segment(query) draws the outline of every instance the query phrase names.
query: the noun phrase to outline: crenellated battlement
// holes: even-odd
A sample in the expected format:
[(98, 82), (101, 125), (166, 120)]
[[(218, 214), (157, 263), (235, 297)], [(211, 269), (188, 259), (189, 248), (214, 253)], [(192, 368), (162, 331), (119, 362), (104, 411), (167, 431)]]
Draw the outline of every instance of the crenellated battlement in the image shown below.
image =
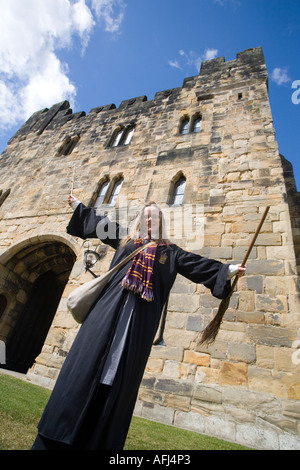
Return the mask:
[(243, 80), (250, 79), (254, 74), (257, 79), (259, 73), (262, 80), (267, 80), (267, 72), (262, 47), (257, 48), (253, 48), (237, 53), (236, 59), (226, 62), (224, 57), (220, 57), (202, 62), (198, 76), (190, 77), (185, 79), (181, 87), (160, 91), (155, 94), (154, 99), (149, 102), (146, 95), (123, 100), (118, 107), (114, 104), (109, 104), (93, 108), (87, 115), (84, 111), (73, 113), (69, 101), (63, 101), (53, 105), (50, 109), (46, 108), (38, 111), (31, 116), (26, 122), (10, 140), (9, 144), (18, 139), (24, 140), (27, 134), (34, 133), (39, 136), (46, 130), (56, 129), (63, 126), (70, 121), (74, 123), (78, 122), (80, 128), (82, 124), (80, 121), (84, 118), (92, 119), (100, 113), (102, 114), (114, 112), (116, 113), (139, 108), (145, 109), (165, 103), (171, 103), (176, 99), (183, 89), (190, 88), (195, 88), (197, 97), (199, 101), (212, 98), (214, 90), (225, 84), (228, 86), (228, 78), (233, 82), (239, 83)]

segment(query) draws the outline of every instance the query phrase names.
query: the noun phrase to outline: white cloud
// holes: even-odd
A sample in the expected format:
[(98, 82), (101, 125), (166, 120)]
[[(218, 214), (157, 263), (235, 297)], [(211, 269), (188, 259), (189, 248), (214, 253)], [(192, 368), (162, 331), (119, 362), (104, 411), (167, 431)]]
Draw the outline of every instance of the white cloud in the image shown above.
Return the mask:
[(281, 68), (277, 67), (272, 71), (271, 78), (273, 81), (279, 85), (290, 82), (291, 80), (289, 76), (286, 68)]
[(49, 107), (54, 104), (65, 99), (65, 95), (70, 101), (73, 107), (76, 94), (76, 89), (67, 76), (68, 71), (67, 66), (60, 63), (60, 62), (53, 52), (47, 52), (44, 57), (40, 57), (43, 63), (43, 66), (37, 68), (36, 73), (31, 74), (26, 85), (19, 90), (19, 96), (28, 117), (41, 107), (41, 103), (43, 103), (42, 107)]
[(178, 61), (176, 60), (169, 60), (168, 62), (170, 66), (176, 68), (181, 69), (181, 68)]
[(92, 7), (94, 10), (98, 19), (103, 20), (105, 24), (105, 30), (108, 32), (114, 33), (118, 32), (121, 24), (124, 18), (124, 13), (126, 5), (123, 0), (91, 0)]
[(58, 49), (70, 48), (74, 45), (74, 37), (79, 37), (83, 53), (87, 46), (91, 35), (98, 22), (104, 21), (106, 31), (115, 33), (119, 31), (124, 14), (125, 5), (122, 0), (0, 0), (0, 110), (0, 130), (4, 130), (26, 119), (35, 111), (66, 99), (74, 106), (76, 94), (76, 87), (71, 81), (68, 75), (68, 66), (60, 61), (57, 54)]
[(204, 52), (203, 60), (209, 60), (213, 59), (217, 57), (218, 51), (217, 49), (206, 49), (205, 54)]
[(182, 70), (186, 70), (190, 69), (197, 70), (197, 73), (199, 73), (201, 62), (205, 60), (210, 60), (217, 57), (218, 51), (217, 49), (207, 48), (202, 55), (200, 55), (193, 51), (191, 51), (188, 53), (181, 49), (178, 53), (180, 57), (177, 59), (167, 61), (170, 66)]

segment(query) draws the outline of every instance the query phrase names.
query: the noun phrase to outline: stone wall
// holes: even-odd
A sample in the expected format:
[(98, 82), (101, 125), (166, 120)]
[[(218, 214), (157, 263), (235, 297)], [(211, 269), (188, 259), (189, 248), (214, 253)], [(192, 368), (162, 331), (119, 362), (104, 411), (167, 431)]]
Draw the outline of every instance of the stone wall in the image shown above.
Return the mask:
[[(168, 211), (172, 185), (179, 174), (187, 177), (184, 206), (202, 207), (197, 216), (204, 230), (200, 238), (187, 232), (170, 234), (182, 247), (225, 262), (241, 262), (266, 206), (270, 205), (270, 211), (248, 262), (248, 275), (239, 282), (215, 343), (209, 347), (196, 345), (199, 334), (215, 313), (219, 303), (203, 286), (193, 284), (178, 275), (169, 300), (163, 345), (153, 346), (141, 387), (135, 411), (138, 415), (255, 447), (269, 449), (300, 449), (300, 364), (298, 347), (300, 338), (299, 255), (299, 194), (296, 189), (290, 164), (279, 154), (268, 96), (267, 72), (261, 47), (238, 53), (235, 60), (229, 61), (219, 58), (202, 63), (199, 75), (185, 79), (182, 87), (158, 92), (149, 102), (145, 96), (123, 101), (117, 109), (113, 104), (95, 108), (88, 113), (73, 114), (67, 101), (35, 113), (10, 141), (0, 160), (0, 191), (10, 191), (0, 209), (0, 294), (5, 293), (11, 302), (0, 319), (0, 339), (8, 341), (16, 322), (26, 298), (26, 289), (22, 291), (17, 281), (9, 291), (9, 284), (20, 272), (23, 280), (36, 277), (40, 264), (21, 263), (25, 250), (35, 248), (46, 263), (52, 256), (41, 249), (45, 242), (59, 243), (65, 244), (68, 255), (66, 263), (72, 270), (42, 350), (27, 374), (28, 380), (52, 388), (78, 328), (66, 308), (66, 299), (70, 290), (91, 277), (84, 270), (82, 241), (66, 235), (65, 228), (71, 213), (65, 202), (70, 189), (88, 206), (102, 181), (122, 176), (124, 180), (120, 197), (126, 195), (127, 206), (132, 209), (146, 199), (153, 199)], [(136, 127), (130, 145), (109, 146), (115, 130), (128, 125)], [(180, 134), (180, 122), (202, 115), (201, 133)], [(99, 274), (107, 269), (113, 254), (111, 249), (94, 270)], [(74, 139), (76, 144), (71, 153), (64, 155), (64, 149)], [(77, 261), (71, 266), (72, 253)]]

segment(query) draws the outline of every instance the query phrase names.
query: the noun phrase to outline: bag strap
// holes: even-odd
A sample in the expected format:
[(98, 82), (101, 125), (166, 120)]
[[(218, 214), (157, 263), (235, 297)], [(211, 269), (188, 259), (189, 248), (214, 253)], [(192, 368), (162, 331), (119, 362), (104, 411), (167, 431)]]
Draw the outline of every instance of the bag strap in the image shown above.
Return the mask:
[(140, 252), (149, 247), (157, 243), (153, 241), (151, 241), (144, 245), (143, 245), (135, 250), (131, 253), (119, 263), (106, 273), (108, 274), (112, 274), (115, 272), (124, 265), (131, 259), (135, 256)]

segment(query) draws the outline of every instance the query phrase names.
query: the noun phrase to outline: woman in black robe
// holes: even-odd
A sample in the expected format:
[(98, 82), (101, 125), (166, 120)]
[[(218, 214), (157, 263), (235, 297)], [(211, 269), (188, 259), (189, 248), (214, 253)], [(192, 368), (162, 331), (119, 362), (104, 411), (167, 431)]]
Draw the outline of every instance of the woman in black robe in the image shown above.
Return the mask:
[[(183, 250), (176, 245), (162, 239), (162, 216), (158, 207), (152, 203), (143, 208), (137, 221), (136, 230), (142, 231), (146, 228), (146, 239), (139, 243), (144, 243), (151, 238), (158, 241), (151, 255), (153, 259), (149, 273), (153, 269), (150, 285), (151, 299), (145, 299), (124, 281), (135, 261), (131, 261), (115, 273), (90, 311), (79, 331), (67, 356), (38, 426), (38, 434), (32, 450), (119, 450), (123, 449), (134, 408), (139, 388), (159, 323), (162, 310), (178, 273), (196, 283), (200, 283), (209, 288), (214, 296), (221, 299), (226, 297), (230, 290), (230, 278), (235, 274), (243, 275), (246, 269), (206, 258)], [(127, 236), (125, 240), (119, 238), (119, 226), (111, 222), (105, 217), (97, 214), (95, 209), (86, 207), (72, 196), (69, 196), (69, 202), (75, 209), (67, 228), (69, 234), (83, 239), (90, 238), (100, 238), (116, 250), (110, 267), (117, 264), (136, 248), (134, 237)], [(143, 253), (141, 266), (148, 262)]]

